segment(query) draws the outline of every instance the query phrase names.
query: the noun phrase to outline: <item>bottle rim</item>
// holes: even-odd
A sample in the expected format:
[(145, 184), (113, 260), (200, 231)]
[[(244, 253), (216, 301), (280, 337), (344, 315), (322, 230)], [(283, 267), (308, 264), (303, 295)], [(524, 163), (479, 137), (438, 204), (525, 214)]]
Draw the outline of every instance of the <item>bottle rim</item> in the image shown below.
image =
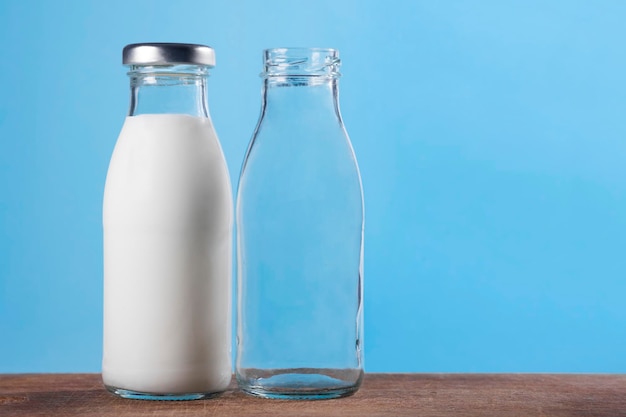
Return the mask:
[(307, 47), (281, 47), (277, 48), (271, 48), (263, 50), (263, 62), (264, 70), (261, 76), (265, 78), (277, 76), (320, 77), (334, 78), (341, 76), (339, 70), (341, 63), (338, 50), (333, 48)]

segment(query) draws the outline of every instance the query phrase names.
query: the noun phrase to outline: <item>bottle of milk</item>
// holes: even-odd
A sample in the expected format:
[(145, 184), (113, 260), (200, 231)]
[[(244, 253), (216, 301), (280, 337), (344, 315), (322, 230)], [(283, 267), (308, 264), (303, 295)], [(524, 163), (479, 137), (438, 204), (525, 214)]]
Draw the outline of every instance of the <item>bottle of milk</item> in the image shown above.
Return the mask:
[(231, 285), (232, 201), (230, 181), (226, 163), (209, 115), (206, 93), (208, 70), (216, 63), (213, 49), (204, 45), (160, 43), (126, 45), (123, 52), (123, 63), (129, 67), (131, 93), (129, 114), (125, 121), (111, 159), (105, 186), (103, 209), (104, 244), (104, 304), (103, 381), (109, 391), (124, 398), (181, 400), (207, 398), (226, 389), (231, 379)]

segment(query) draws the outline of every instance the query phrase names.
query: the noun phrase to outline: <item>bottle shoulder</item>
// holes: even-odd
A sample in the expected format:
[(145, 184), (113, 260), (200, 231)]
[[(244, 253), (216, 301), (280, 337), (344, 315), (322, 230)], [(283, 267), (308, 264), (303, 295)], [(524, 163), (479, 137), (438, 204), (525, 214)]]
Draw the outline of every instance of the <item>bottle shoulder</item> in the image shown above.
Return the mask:
[(142, 115), (127, 118), (117, 141), (110, 163), (105, 184), (104, 209), (105, 218), (141, 222), (153, 218), (171, 222), (178, 218), (198, 217), (194, 222), (203, 222), (202, 218), (218, 212), (224, 219), (232, 209), (232, 194), (229, 174), (221, 147), (209, 120), (192, 116), (176, 115)]

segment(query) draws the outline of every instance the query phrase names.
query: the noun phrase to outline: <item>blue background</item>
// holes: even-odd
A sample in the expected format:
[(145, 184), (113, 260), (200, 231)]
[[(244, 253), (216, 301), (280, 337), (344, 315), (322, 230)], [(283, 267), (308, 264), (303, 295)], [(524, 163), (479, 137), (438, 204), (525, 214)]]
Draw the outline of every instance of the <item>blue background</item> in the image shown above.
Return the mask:
[(365, 305), (366, 371), (459, 372), (626, 372), (626, 86), (626, 2), (618, 1), (336, 1), (41, 1), (0, 1), (0, 56), (0, 372), (100, 371), (102, 290), (101, 202), (107, 164), (128, 107), (128, 81), (121, 63), (122, 46), (131, 42), (168, 41), (207, 43), (216, 49), (218, 63), (210, 80), (211, 113), (223, 145), (234, 184), (260, 108), (261, 49), (279, 46), (319, 46), (339, 48), (343, 59), (341, 97), (343, 115), (360, 163), (366, 198)]

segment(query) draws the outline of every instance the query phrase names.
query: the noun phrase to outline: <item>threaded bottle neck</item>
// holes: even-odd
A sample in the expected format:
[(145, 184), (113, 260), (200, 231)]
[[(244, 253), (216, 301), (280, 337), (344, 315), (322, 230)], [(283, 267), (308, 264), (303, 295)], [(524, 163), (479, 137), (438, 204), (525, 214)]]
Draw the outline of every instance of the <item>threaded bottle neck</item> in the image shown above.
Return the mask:
[(337, 50), (326, 48), (275, 48), (265, 50), (263, 55), (264, 59), (264, 72), (260, 75), (265, 78), (278, 77), (311, 77), (336, 78), (340, 76), (339, 69), (341, 62), (339, 58), (339, 54)]

